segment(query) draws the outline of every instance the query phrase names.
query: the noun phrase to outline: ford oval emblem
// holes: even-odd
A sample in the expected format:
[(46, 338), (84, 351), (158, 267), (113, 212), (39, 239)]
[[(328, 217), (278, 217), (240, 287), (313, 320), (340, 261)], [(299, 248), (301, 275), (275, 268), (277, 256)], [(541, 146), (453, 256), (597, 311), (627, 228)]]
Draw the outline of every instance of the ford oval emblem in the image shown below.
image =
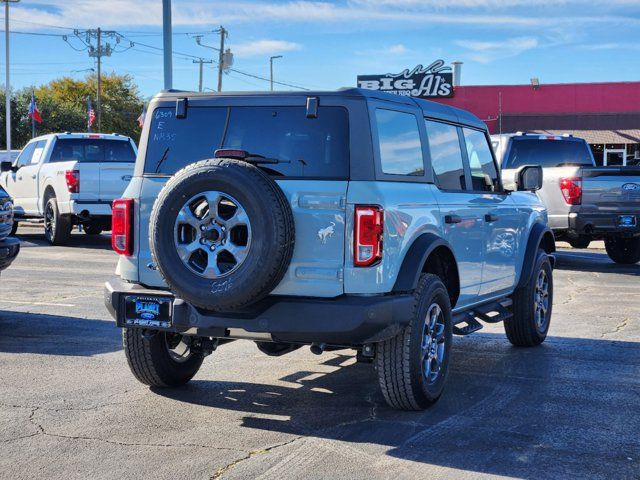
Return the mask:
[(147, 312), (143, 312), (139, 314), (141, 318), (147, 320), (153, 320), (155, 319), (155, 315), (152, 313)]
[(640, 184), (634, 183), (627, 183), (622, 185), (622, 190), (627, 191), (640, 191)]

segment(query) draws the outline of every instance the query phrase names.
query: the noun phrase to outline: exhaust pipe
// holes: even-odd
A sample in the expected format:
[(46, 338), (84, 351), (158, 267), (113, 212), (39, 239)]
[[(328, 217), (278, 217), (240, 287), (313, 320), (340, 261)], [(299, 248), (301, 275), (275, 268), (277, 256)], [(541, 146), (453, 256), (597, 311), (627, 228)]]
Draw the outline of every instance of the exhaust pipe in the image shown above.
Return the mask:
[(312, 343), (310, 347), (310, 351), (314, 354), (316, 355), (320, 355), (325, 351), (326, 345), (325, 343)]

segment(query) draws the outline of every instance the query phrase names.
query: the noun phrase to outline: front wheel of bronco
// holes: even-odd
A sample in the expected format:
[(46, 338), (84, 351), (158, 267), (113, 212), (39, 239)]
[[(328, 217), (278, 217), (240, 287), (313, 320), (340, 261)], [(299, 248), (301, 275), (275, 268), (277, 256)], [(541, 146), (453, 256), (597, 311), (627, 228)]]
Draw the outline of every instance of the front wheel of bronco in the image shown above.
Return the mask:
[(512, 297), (513, 301), (513, 316), (504, 321), (505, 332), (510, 342), (516, 346), (529, 347), (541, 344), (546, 338), (550, 323), (553, 301), (553, 281), (551, 264), (548, 257), (544, 251), (540, 250), (537, 257), (535, 267), (527, 284), (515, 291)]
[(640, 261), (640, 237), (622, 238), (624, 237), (605, 238), (605, 248), (608, 255), (615, 263), (627, 265), (635, 264)]
[(452, 337), (452, 325), (450, 300), (445, 286), (437, 276), (423, 273), (414, 294), (415, 298), (413, 311), (409, 324), (395, 337), (377, 344), (376, 363), (380, 387), (387, 403), (394, 408), (402, 410), (419, 410), (431, 407), (439, 398), (443, 391), (450, 360)]
[(186, 384), (198, 371), (203, 361), (203, 355), (193, 352), (190, 347), (190, 337), (172, 333), (158, 332), (147, 334), (142, 329), (132, 328), (123, 330), (123, 346), (130, 369), (136, 378), (141, 382), (150, 386), (159, 387), (174, 387)]

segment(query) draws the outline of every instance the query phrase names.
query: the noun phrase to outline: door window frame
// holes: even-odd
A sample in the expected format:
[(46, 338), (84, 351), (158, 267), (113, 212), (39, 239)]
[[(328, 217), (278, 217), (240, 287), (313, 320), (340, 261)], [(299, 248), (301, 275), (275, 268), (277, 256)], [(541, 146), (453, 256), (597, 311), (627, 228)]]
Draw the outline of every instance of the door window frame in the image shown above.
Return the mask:
[[(373, 152), (375, 167), (375, 179), (378, 181), (385, 181), (409, 183), (434, 183), (433, 173), (430, 170), (431, 163), (429, 154), (425, 123), (421, 121), (423, 116), (420, 109), (409, 105), (405, 105), (379, 100), (369, 101), (369, 119), (371, 127), (371, 133), (373, 148)], [(392, 174), (384, 173), (382, 166), (382, 161), (380, 153), (380, 145), (376, 115), (376, 109), (381, 109), (399, 113), (410, 114), (415, 118), (421, 144), (424, 171), (423, 175)]]
[[(425, 128), (425, 137), (427, 140), (427, 147), (429, 151), (429, 170), (433, 177), (433, 182), (440, 191), (451, 193), (476, 193), (469, 189), (471, 183), (471, 177), (468, 159), (466, 155), (463, 134), (459, 124), (436, 118), (424, 116), (423, 120), (423, 124)], [(464, 173), (465, 179), (465, 184), (467, 188), (463, 189), (450, 189), (442, 188), (434, 171), (431, 159), (431, 152), (428, 133), (426, 127), (426, 121), (449, 125), (456, 128)]]
[(490, 137), (485, 130), (464, 125), (463, 126), (458, 126), (459, 139), (460, 138), (463, 157), (463, 162), (468, 172), (469, 181), (468, 185), (473, 187), (470, 163), (466, 146), (466, 140), (463, 129), (475, 130), (475, 131), (483, 133), (492, 158), (493, 165), (496, 170), (497, 180), (497, 191), (473, 190), (468, 190), (469, 192), (477, 194), (496, 194), (505, 195), (509, 193), (504, 190), (502, 182), (501, 173), (494, 150), (492, 147)]

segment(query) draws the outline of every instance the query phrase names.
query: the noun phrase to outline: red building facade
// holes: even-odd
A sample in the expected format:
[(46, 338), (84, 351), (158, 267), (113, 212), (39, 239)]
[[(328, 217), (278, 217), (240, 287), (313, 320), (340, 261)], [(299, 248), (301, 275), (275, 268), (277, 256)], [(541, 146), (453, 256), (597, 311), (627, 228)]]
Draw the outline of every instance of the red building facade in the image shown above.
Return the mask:
[(617, 82), (613, 83), (597, 83), (476, 86), (456, 86), (452, 98), (439, 98), (434, 100), (470, 111), (486, 122), (492, 134), (524, 131), (558, 135), (569, 134), (586, 139), (591, 146), (597, 163), (601, 165), (617, 165), (636, 164), (640, 162), (640, 82)]

